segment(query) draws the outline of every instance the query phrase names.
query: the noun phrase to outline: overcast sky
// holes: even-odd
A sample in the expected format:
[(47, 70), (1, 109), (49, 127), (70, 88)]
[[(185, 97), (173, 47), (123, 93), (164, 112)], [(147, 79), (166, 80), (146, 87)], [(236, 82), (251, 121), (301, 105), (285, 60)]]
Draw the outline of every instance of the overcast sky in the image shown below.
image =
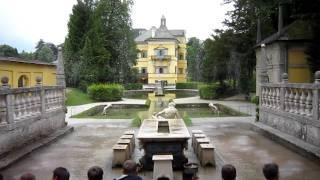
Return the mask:
[[(33, 51), (36, 44), (40, 38), (47, 42), (52, 42), (56, 44), (63, 43), (64, 39), (67, 34), (67, 25), (71, 11), (72, 13), (72, 7), (76, 2), (76, 0), (0, 0), (0, 44), (8, 44), (14, 47), (17, 47), (19, 51)], [(161, 16), (164, 15), (167, 19), (167, 27), (170, 29), (185, 29), (188, 38), (194, 36), (203, 39), (209, 37), (213, 29), (220, 28), (224, 28), (221, 22), (225, 19), (225, 14), (231, 7), (223, 4), (223, 0), (134, 0), (134, 4), (132, 8), (132, 20), (134, 28), (144, 28), (148, 29), (154, 26), (159, 26)]]

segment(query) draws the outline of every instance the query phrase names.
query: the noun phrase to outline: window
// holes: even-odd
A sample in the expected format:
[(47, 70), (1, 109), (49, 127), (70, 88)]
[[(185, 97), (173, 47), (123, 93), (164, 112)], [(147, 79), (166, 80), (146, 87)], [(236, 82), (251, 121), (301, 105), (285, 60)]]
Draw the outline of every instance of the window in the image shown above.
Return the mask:
[(163, 74), (163, 68), (160, 67), (159, 69), (159, 73), (162, 74)]
[(18, 82), (18, 87), (27, 87), (28, 85), (28, 80), (27, 76), (23, 75), (19, 77)]
[(142, 58), (147, 58), (147, 51), (142, 51)]
[(184, 59), (184, 55), (183, 54), (179, 54), (179, 60), (183, 60)]
[(168, 49), (155, 49), (154, 51), (156, 56), (161, 56), (159, 57), (164, 56), (168, 54)]
[(146, 68), (142, 68), (141, 71), (142, 74), (146, 74), (147, 73), (147, 69)]
[(183, 74), (184, 69), (183, 68), (179, 68), (179, 74)]

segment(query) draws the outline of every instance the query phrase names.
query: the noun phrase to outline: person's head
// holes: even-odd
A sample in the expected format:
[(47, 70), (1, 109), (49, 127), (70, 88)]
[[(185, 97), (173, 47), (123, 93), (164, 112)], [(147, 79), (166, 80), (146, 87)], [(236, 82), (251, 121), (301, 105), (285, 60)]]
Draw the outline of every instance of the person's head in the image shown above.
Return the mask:
[(98, 166), (94, 166), (90, 168), (87, 173), (88, 179), (89, 180), (102, 180), (103, 178), (103, 172), (102, 168), (101, 168)]
[(171, 180), (167, 177), (160, 177), (158, 178), (156, 179), (158, 180)]
[(137, 166), (135, 162), (131, 160), (128, 160), (124, 162), (123, 167), (123, 173), (126, 174), (131, 175), (135, 175), (137, 172)]
[(20, 178), (20, 180), (36, 180), (36, 178), (33, 174), (29, 173), (27, 173), (23, 174)]
[(57, 167), (53, 172), (53, 180), (69, 180), (70, 175), (67, 169), (63, 167)]
[(273, 163), (267, 163), (269, 164), (265, 164), (263, 167), (263, 173), (266, 179), (269, 180), (278, 180), (279, 176), (279, 168), (277, 164)]
[(236, 176), (236, 170), (234, 166), (230, 164), (227, 164), (223, 166), (221, 170), (221, 175), (223, 180), (235, 180)]

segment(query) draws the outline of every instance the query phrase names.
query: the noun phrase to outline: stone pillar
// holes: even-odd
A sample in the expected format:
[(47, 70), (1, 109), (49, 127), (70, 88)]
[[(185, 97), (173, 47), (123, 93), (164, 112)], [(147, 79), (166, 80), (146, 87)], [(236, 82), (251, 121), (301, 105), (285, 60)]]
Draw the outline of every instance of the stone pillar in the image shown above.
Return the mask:
[(259, 17), (257, 20), (257, 32), (256, 43), (262, 42), (261, 41), (262, 38), (260, 37), (262, 37), (261, 32), (261, 21)]
[(283, 3), (279, 3), (278, 16), (278, 33), (280, 34), (283, 28), (283, 8), (284, 4)]
[[(5, 115), (7, 115), (6, 120), (8, 124), (9, 124), (14, 122), (14, 96), (15, 95), (7, 93), (9, 94), (6, 95), (6, 110), (7, 114)], [(6, 76), (5, 76), (1, 78), (2, 87), (1, 87), (3, 90), (8, 89), (6, 90), (10, 89), (9, 84), (8, 86), (9, 78)]]
[(64, 62), (62, 52), (62, 48), (60, 47), (59, 46), (58, 51), (57, 65), (56, 76), (56, 81), (58, 86), (61, 86), (66, 87), (65, 79), (64, 66)]
[(312, 99), (313, 106), (312, 111), (313, 109), (313, 120), (318, 120), (319, 118), (319, 95), (320, 79), (320, 71), (317, 71), (315, 74), (315, 79), (314, 83), (315, 87), (313, 91), (313, 101)]
[(282, 85), (280, 89), (280, 110), (284, 111), (285, 109), (285, 87), (287, 86), (285, 86), (288, 82), (288, 75), (287, 73), (283, 73), (282, 76)]

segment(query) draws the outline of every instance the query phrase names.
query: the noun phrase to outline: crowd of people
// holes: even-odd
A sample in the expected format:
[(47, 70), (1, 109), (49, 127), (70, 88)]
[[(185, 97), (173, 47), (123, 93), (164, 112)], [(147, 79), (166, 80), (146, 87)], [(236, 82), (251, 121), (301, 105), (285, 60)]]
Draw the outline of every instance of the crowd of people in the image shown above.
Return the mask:
[[(123, 173), (124, 174), (119, 177), (114, 179), (115, 180), (142, 180), (142, 178), (137, 175), (138, 169), (137, 171), (138, 167), (135, 162), (131, 160), (127, 160), (123, 165)], [(279, 178), (279, 168), (277, 164), (273, 163), (269, 163), (264, 165), (262, 171), (266, 180), (278, 180)], [(230, 164), (227, 164), (222, 167), (221, 172), (221, 176), (222, 180), (235, 180), (237, 175), (236, 170), (234, 166)], [(103, 171), (101, 167), (97, 166), (93, 166), (88, 170), (87, 174), (88, 180), (103, 180)], [(70, 176), (69, 172), (66, 168), (62, 167), (57, 167), (53, 172), (52, 180), (69, 180)], [(20, 178), (20, 180), (36, 180), (36, 176), (31, 173), (24, 173)], [(169, 178), (164, 177), (159, 179), (157, 180), (166, 180)], [(0, 173), (0, 180), (4, 179), (2, 175)], [(194, 176), (193, 180), (194, 180), (198, 179), (198, 177)]]

